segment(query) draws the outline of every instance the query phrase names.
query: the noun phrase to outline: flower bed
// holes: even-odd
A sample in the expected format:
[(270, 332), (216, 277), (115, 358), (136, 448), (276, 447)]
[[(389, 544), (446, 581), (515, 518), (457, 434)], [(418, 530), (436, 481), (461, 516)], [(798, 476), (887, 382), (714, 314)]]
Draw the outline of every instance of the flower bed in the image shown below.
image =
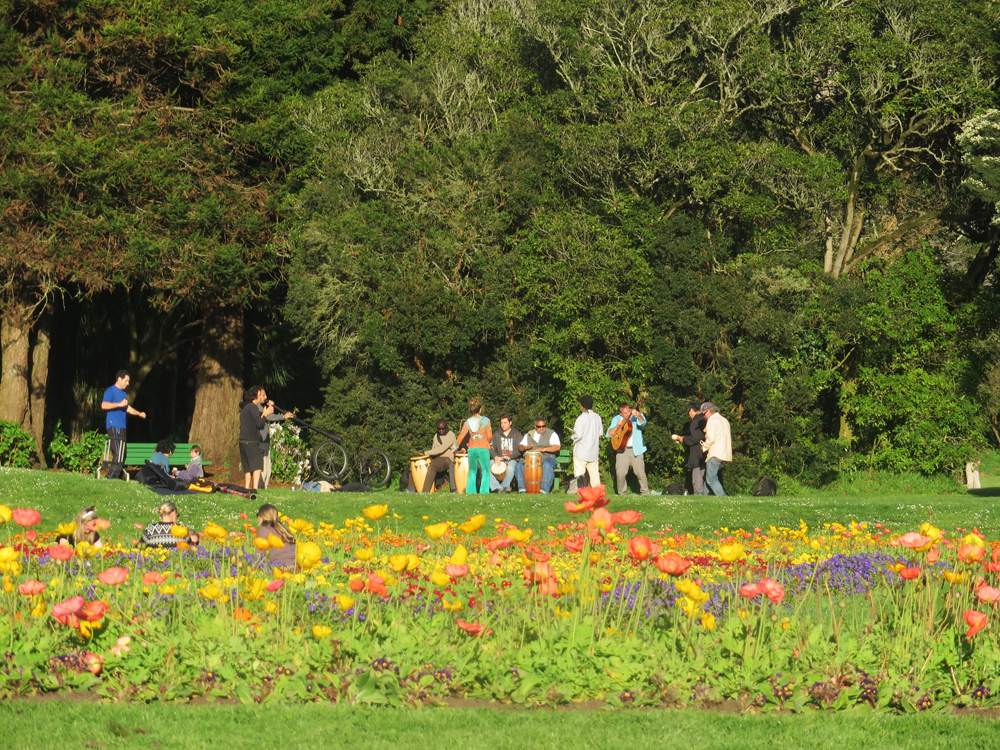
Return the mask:
[(647, 537), (634, 533), (640, 513), (610, 510), (602, 487), (582, 490), (578, 502), (566, 504), (566, 523), (540, 530), (483, 517), (433, 523), (416, 539), (392, 531), (388, 506), (370, 506), (363, 516), (336, 524), (287, 519), (296, 539), (297, 568), (287, 571), (267, 565), (268, 547), (281, 545), (279, 538), (256, 539), (256, 527), (231, 518), (207, 526), (202, 546), (170, 551), (118, 545), (65, 547), (34, 528), (43, 520), (34, 510), (0, 508), (7, 539), (0, 551), (0, 639), (3, 645), (0, 695), (86, 689), (116, 699), (149, 700), (236, 697), (245, 702), (280, 700), (423, 704), (461, 695), (536, 706), (598, 698), (612, 705), (709, 705), (733, 699), (748, 709), (791, 708), (925, 710), (957, 705), (992, 705), (1000, 685), (1000, 650), (990, 626), (1000, 593), (994, 586), (1000, 567), (1000, 542), (988, 542), (975, 529), (946, 532), (928, 525), (902, 535), (877, 524), (717, 531), (706, 539), (664, 528)]

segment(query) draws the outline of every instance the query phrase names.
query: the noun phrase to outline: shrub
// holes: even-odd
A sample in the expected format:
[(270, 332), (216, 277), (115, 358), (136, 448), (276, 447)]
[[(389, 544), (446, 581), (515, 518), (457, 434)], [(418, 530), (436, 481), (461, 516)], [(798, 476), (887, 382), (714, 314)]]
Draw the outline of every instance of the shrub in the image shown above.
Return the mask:
[(98, 432), (85, 433), (79, 441), (70, 441), (61, 428), (61, 420), (56, 425), (53, 435), (48, 447), (48, 452), (52, 459), (54, 468), (63, 468), (68, 471), (87, 474), (93, 473), (100, 466), (106, 438)]
[(19, 468), (30, 468), (35, 450), (35, 445), (33, 437), (17, 423), (12, 422), (0, 421), (0, 466), (9, 466)]
[(300, 437), (301, 429), (298, 425), (287, 421), (279, 423), (270, 422), (270, 443), (272, 474), (272, 478), (283, 482), (294, 483), (299, 483), (304, 479), (310, 468), (310, 450), (305, 441)]

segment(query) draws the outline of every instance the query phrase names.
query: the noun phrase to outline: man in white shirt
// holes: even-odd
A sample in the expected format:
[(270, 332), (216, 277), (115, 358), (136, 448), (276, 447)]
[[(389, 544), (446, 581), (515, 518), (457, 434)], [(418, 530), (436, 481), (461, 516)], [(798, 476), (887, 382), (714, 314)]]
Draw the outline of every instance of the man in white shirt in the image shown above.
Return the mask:
[[(529, 450), (543, 452), (541, 493), (549, 493), (554, 485), (555, 471), (558, 464), (556, 457), (562, 448), (559, 436), (552, 430), (546, 427), (546, 420), (538, 417), (535, 421), (535, 429), (525, 434), (519, 446), (523, 453)], [(524, 475), (524, 461), (520, 461), (515, 468), (515, 475), (518, 486), (520, 492), (526, 492), (526, 487)]]
[(701, 407), (701, 412), (707, 415), (707, 419), (705, 427), (705, 439), (702, 444), (705, 452), (706, 466), (705, 488), (702, 493), (708, 495), (708, 487), (717, 496), (727, 496), (718, 477), (720, 470), (732, 460), (731, 431), (729, 422), (720, 414), (717, 406), (710, 402), (705, 402)]
[(571, 438), (574, 444), (573, 451), (574, 476), (578, 477), (587, 472), (590, 478), (590, 486), (594, 487), (600, 484), (598, 463), (599, 453), (599, 440), (603, 432), (603, 422), (601, 418), (593, 409), (593, 398), (589, 396), (582, 396), (579, 400), (579, 405), (582, 413), (577, 417)]

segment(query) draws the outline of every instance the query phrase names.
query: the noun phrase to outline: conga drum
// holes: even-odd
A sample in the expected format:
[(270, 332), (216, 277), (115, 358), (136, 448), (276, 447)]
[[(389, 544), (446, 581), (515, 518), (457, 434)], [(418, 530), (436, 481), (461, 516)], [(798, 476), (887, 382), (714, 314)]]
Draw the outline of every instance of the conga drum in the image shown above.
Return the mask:
[(469, 475), (469, 461), (467, 452), (456, 452), (454, 458), (454, 473), (457, 493), (465, 493)]
[(410, 469), (415, 490), (418, 494), (422, 492), (431, 460), (428, 456), (416, 456), (410, 459)]
[(528, 494), (539, 494), (541, 490), (543, 454), (539, 451), (528, 451), (524, 456), (524, 467), (525, 489)]

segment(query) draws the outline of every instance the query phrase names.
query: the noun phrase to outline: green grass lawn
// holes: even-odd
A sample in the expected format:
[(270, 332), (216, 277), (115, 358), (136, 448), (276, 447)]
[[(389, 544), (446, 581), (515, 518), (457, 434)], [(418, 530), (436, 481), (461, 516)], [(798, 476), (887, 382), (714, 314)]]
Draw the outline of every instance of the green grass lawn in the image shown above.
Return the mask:
[[(989, 536), (1000, 537), (1000, 515), (995, 506), (1000, 489), (989, 487), (979, 491), (944, 495), (897, 495), (847, 496), (827, 494), (799, 497), (630, 496), (613, 499), (611, 510), (635, 509), (645, 514), (637, 528), (647, 532), (669, 527), (676, 532), (704, 533), (721, 527), (750, 529), (772, 525), (797, 527), (800, 519), (811, 527), (833, 522), (879, 522), (901, 531), (914, 529), (926, 519), (945, 529), (977, 527)], [(255, 503), (239, 496), (216, 493), (177, 496), (173, 498), (180, 508), (182, 522), (199, 529), (210, 520), (231, 528), (241, 523), (240, 512), (246, 512), (252, 522), (261, 502), (273, 502), (281, 512), (315, 522), (342, 523), (345, 518), (356, 518), (364, 507), (373, 503), (388, 504), (390, 512), (403, 518), (387, 520), (403, 532), (418, 533), (424, 525), (445, 520), (461, 521), (478, 513), (539, 530), (573, 519), (562, 507), (568, 495), (493, 494), (489, 495), (411, 494), (388, 489), (373, 493), (313, 493), (274, 489), (262, 492)], [(43, 514), (42, 531), (51, 531), (57, 523), (71, 521), (78, 509), (96, 504), (101, 515), (114, 523), (109, 536), (121, 535), (124, 540), (135, 538), (134, 523), (150, 523), (162, 498), (133, 482), (112, 481), (59, 472), (0, 469), (0, 503), (13, 507), (33, 507)]]
[(395, 710), (339, 706), (201, 706), (150, 704), (117, 705), (51, 701), (43, 703), (9, 701), (0, 706), (0, 725), (5, 747), (15, 750), (61, 748), (176, 748), (180, 750), (218, 750), (228, 748), (362, 748), (366, 750), (423, 750), (440, 747), (488, 750), (579, 747), (620, 749), (698, 748), (756, 750), (780, 748), (864, 748), (925, 750), (931, 746), (984, 750), (998, 746), (996, 721), (987, 718), (932, 715), (877, 716), (852, 713), (760, 716), (723, 714), (703, 711), (509, 711), (486, 708)]

